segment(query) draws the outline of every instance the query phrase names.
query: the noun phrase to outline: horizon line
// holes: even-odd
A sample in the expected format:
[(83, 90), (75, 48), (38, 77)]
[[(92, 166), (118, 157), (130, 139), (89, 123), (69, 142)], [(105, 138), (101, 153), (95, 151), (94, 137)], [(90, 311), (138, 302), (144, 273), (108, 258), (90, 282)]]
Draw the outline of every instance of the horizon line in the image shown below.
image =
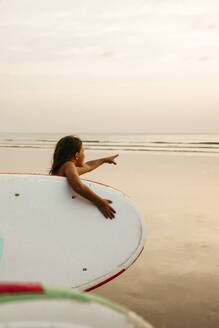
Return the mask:
[(202, 135), (215, 135), (219, 134), (219, 130), (218, 132), (200, 132), (202, 131), (196, 132), (157, 132), (135, 131), (125, 132), (113, 131), (109, 131), (105, 132), (101, 131), (93, 132), (95, 131), (86, 131), (88, 132), (82, 131), (75, 131), (75, 134), (70, 131), (0, 131), (0, 134), (13, 133), (21, 134), (25, 133), (30, 134), (60, 134), (69, 135), (88, 134), (135, 134), (154, 135)]

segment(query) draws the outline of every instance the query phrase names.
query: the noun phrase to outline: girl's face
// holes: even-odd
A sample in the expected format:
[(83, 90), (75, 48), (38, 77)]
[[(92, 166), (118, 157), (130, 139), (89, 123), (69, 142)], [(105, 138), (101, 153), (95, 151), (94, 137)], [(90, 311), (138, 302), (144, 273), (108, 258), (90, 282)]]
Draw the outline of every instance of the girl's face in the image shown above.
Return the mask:
[(79, 167), (83, 167), (85, 158), (84, 150), (83, 143), (80, 151), (81, 152), (77, 152), (75, 155), (74, 161), (76, 166)]

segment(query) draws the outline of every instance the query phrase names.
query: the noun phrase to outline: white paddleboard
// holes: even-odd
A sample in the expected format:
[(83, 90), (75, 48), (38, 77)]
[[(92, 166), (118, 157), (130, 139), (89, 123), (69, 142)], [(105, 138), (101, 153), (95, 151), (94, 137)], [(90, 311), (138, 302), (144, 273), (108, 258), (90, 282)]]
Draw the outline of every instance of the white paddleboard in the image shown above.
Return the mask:
[(98, 209), (93, 204), (76, 194), (70, 186), (66, 178), (55, 176), (17, 174), (0, 174), (0, 200), (1, 206), (0, 229), (0, 281), (38, 281), (49, 284), (80, 288), (82, 290), (91, 290), (114, 278), (127, 269), (136, 259), (142, 251), (144, 246), (145, 235), (143, 218), (132, 200), (121, 192), (110, 187), (92, 181), (82, 180), (86, 185), (103, 198), (113, 200), (112, 205), (117, 212), (114, 220), (106, 219)]
[(124, 307), (100, 297), (94, 295), (89, 293), (82, 293), (77, 290), (49, 287), (38, 284), (9, 284), (5, 285), (0, 283), (0, 328), (104, 328), (151, 328), (153, 327), (136, 314)]

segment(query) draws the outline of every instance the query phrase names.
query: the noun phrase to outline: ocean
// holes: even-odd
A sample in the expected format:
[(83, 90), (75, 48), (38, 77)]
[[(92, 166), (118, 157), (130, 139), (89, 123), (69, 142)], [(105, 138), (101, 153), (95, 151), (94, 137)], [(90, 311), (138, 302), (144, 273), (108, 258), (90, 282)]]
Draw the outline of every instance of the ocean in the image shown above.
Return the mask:
[[(219, 154), (219, 134), (145, 134), (141, 133), (137, 134), (101, 133), (80, 133), (78, 134), (84, 143), (85, 149), (89, 150), (112, 151), (122, 151), (131, 152), (135, 151), (140, 152), (176, 153), (197, 154), (199, 153), (205, 155), (211, 154), (215, 155)], [(66, 134), (62, 133), (6, 133), (0, 133), (0, 148), (45, 149), (54, 149), (56, 142)]]

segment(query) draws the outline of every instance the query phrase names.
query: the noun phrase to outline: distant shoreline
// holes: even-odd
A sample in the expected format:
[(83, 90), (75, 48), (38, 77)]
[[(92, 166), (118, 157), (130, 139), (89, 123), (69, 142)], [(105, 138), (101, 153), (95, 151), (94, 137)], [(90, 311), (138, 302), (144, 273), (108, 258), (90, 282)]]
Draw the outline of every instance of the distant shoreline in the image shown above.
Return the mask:
[[(110, 134), (105, 133), (103, 134), (85, 134), (79, 134), (84, 144), (86, 150), (96, 151), (127, 152), (132, 152), (173, 153), (179, 153), (191, 155), (195, 154), (216, 156), (219, 155), (219, 135), (201, 135), (195, 134), (191, 135), (187, 134), (165, 134), (161, 135), (157, 134), (114, 134), (116, 133)], [(18, 149), (54, 149), (56, 143), (63, 135), (52, 133), (0, 133), (0, 148), (7, 149), (7, 148)]]

